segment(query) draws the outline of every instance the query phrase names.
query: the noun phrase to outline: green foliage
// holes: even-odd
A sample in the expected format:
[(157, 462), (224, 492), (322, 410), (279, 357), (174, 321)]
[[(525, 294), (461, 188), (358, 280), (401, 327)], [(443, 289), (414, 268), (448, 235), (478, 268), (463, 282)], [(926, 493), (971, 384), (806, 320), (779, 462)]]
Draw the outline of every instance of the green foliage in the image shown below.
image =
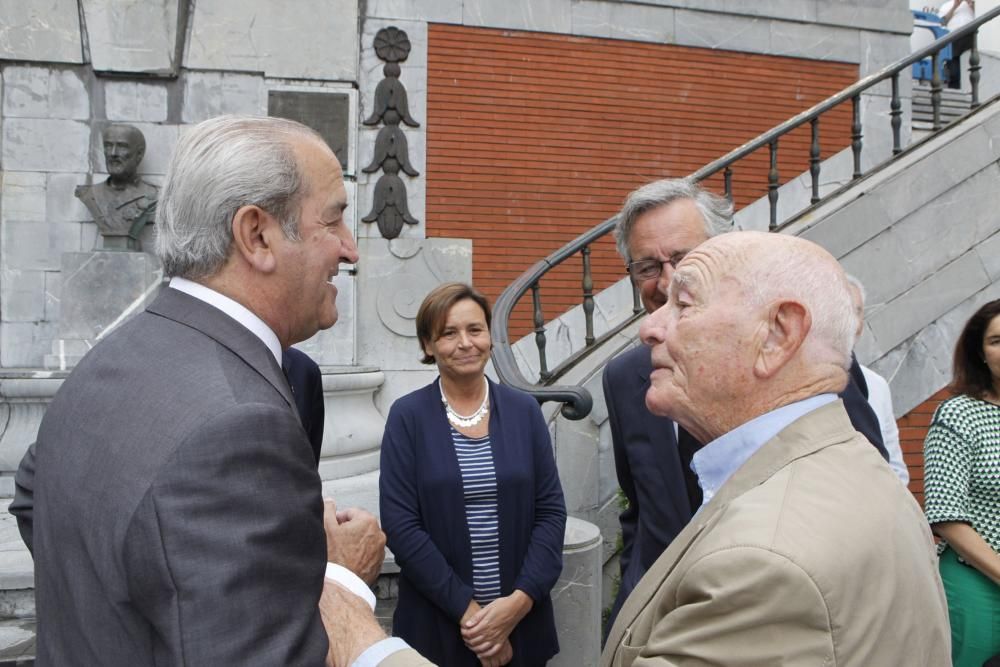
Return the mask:
[[(602, 610), (602, 618), (601, 625), (602, 631), (607, 625), (612, 607), (620, 589), (621, 583), (621, 579), (619, 574), (612, 575), (612, 593), (610, 597), (612, 601), (609, 605)], [(619, 534), (618, 542), (621, 543), (621, 537)]]
[(629, 502), (627, 497), (620, 488), (617, 491), (617, 503), (621, 511), (627, 510), (629, 506)]

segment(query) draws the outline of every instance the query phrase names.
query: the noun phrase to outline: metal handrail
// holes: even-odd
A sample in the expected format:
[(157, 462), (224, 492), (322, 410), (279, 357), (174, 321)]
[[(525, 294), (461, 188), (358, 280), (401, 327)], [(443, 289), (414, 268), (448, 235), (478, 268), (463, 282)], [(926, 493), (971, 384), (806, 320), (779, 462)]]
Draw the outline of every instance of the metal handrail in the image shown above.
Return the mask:
[[(860, 94), (887, 79), (892, 79), (890, 122), (893, 134), (893, 157), (901, 152), (900, 133), (902, 111), (899, 96), (899, 74), (916, 62), (932, 57), (932, 104), (934, 112), (933, 131), (941, 130), (939, 115), (941, 90), (939, 51), (954, 41), (978, 32), (979, 27), (1000, 15), (1000, 6), (906, 57), (860, 80), (692, 173), (688, 178), (697, 183), (723, 170), (725, 195), (732, 199), (732, 164), (766, 146), (770, 149), (770, 169), (768, 175), (768, 197), (770, 201), (770, 230), (777, 229), (776, 213), (778, 174), (776, 164), (778, 139), (808, 122), (813, 128), (809, 170), (812, 176), (813, 205), (819, 200), (818, 191), (819, 162), (818, 121), (821, 115), (849, 100), (853, 102), (852, 145), (854, 156), (853, 182), (863, 176), (860, 164), (861, 141)], [(494, 307), (492, 337), (494, 345), (492, 357), (497, 374), (504, 383), (532, 394), (539, 402), (558, 401), (565, 403), (560, 411), (567, 419), (582, 419), (588, 415), (593, 405), (592, 395), (582, 387), (570, 385), (548, 385), (557, 375), (546, 372), (544, 327), (540, 319), (540, 308), (536, 299), (536, 339), (540, 352), (541, 384), (530, 383), (522, 374), (514, 356), (509, 337), (509, 320), (514, 307), (530, 289), (537, 294), (539, 282), (546, 273), (580, 252), (589, 253), (590, 245), (613, 231), (617, 220), (615, 216), (588, 230), (535, 264), (508, 286), (498, 298)], [(971, 109), (979, 107), (978, 89), (980, 62), (977, 43), (974, 36), (970, 55)], [(589, 345), (561, 366), (569, 367), (594, 347), (591, 340)], [(636, 319), (637, 314), (614, 327), (602, 339), (620, 331)]]

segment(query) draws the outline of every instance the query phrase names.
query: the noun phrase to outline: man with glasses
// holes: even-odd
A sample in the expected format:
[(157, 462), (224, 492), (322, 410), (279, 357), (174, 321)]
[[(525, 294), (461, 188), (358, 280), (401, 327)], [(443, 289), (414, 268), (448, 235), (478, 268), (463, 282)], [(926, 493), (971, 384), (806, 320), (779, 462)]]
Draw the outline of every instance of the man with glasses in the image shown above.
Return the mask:
[[(620, 515), (623, 543), (620, 559), (620, 586), (604, 632), (611, 628), (621, 606), (640, 579), (702, 504), (702, 492), (691, 466), (692, 456), (703, 445), (667, 417), (654, 415), (647, 409), (645, 400), (652, 368), (649, 348), (642, 345), (627, 350), (609, 362), (602, 377), (619, 484), (629, 504)], [(616, 244), (648, 314), (667, 304), (667, 289), (675, 267), (687, 253), (709, 238), (732, 230), (732, 204), (685, 179), (662, 179), (643, 186), (627, 196), (615, 232)], [(855, 428), (864, 434), (886, 458), (877, 419), (867, 402), (860, 367), (852, 359), (851, 380), (842, 396)]]

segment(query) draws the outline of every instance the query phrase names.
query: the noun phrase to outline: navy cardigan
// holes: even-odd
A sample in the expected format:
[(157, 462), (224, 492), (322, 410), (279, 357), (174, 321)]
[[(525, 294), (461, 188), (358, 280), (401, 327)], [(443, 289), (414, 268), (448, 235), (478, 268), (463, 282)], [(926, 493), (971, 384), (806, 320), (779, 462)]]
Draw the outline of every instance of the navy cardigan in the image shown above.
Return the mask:
[[(381, 447), (380, 512), (383, 529), (400, 570), (398, 600), (392, 630), (426, 657), (442, 665), (479, 667), (479, 661), (461, 640), (459, 622), (473, 596), (471, 550), (460, 472), (437, 381), (397, 400), (390, 410)], [(509, 636), (515, 654), (511, 665), (542, 665), (559, 651), (550, 592), (561, 573), (566, 510), (548, 430), (536, 401), (522, 392), (490, 382), (490, 437), (497, 477), (501, 590), (504, 596), (519, 588), (534, 600), (533, 608)]]

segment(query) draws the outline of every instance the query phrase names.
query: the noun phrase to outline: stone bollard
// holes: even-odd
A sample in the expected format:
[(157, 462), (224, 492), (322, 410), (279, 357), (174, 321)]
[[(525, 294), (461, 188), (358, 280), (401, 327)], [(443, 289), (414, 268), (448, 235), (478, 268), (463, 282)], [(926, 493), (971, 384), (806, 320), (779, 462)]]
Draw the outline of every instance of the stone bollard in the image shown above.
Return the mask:
[(562, 573), (552, 593), (560, 653), (548, 663), (550, 667), (594, 667), (598, 664), (600, 655), (602, 586), (602, 537), (599, 528), (594, 524), (572, 517), (568, 517), (564, 540)]

